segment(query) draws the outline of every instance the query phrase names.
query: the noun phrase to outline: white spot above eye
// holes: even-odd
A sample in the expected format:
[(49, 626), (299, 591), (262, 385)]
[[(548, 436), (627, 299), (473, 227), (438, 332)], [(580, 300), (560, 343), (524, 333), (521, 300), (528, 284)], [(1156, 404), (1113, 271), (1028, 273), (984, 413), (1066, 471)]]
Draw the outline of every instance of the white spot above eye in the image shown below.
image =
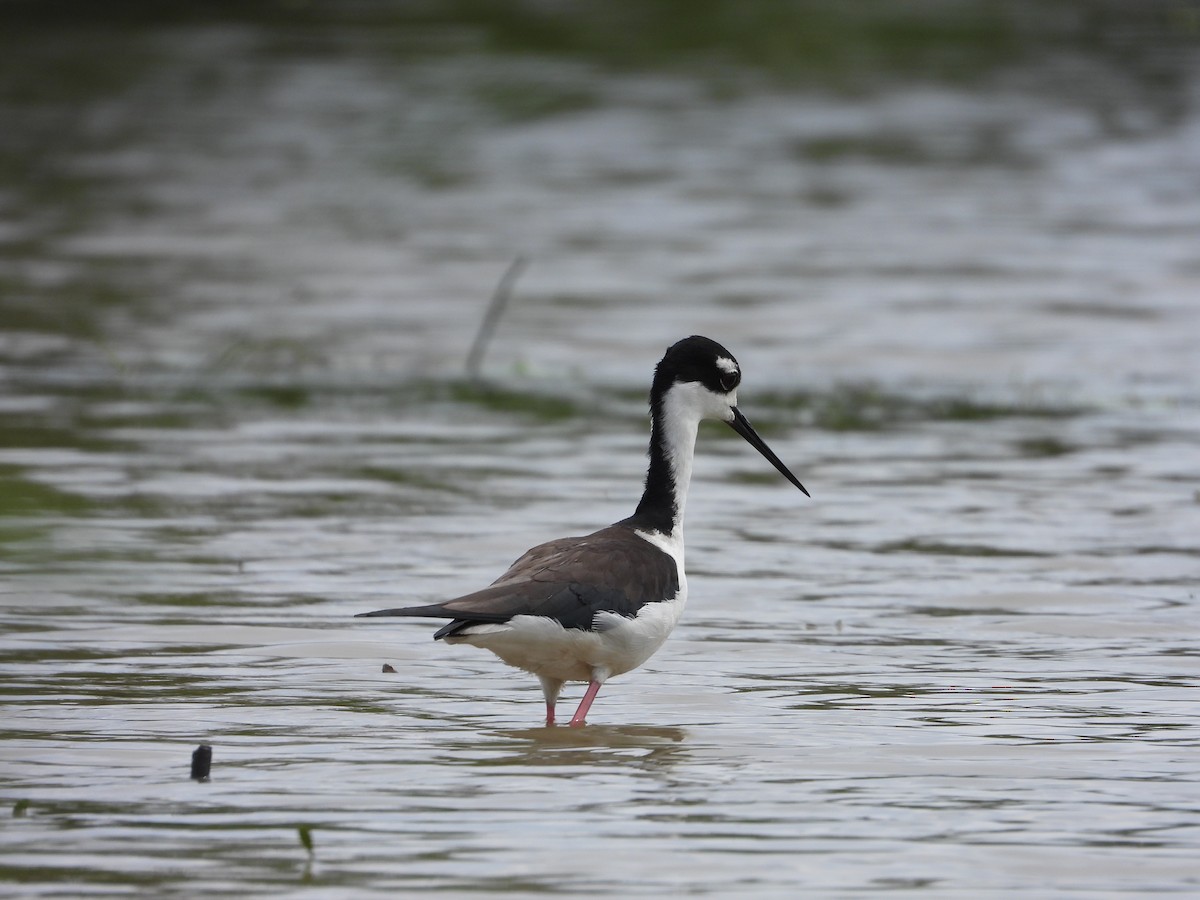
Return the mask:
[(739, 371), (737, 363), (733, 360), (727, 357), (717, 357), (716, 362), (717, 367), (728, 374), (735, 374)]

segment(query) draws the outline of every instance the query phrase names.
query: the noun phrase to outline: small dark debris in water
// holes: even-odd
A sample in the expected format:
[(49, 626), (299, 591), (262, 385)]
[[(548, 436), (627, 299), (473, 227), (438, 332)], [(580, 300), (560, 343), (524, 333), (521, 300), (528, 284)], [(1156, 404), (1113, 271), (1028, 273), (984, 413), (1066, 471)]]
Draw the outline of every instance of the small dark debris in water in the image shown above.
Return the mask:
[(22, 799), (15, 802), (12, 811), (13, 817), (20, 817), (24, 816), (30, 805), (30, 801), (27, 799)]
[(389, 664), (384, 663), (382, 667), (382, 673), (389, 674), (395, 674), (396, 670)]
[(310, 826), (304, 825), (299, 825), (297, 829), (298, 836), (301, 844), (311, 857), (314, 852), (314, 846), (312, 838)]
[(212, 746), (202, 744), (193, 752), (191, 766), (191, 778), (200, 782), (207, 782), (209, 778), (212, 758)]

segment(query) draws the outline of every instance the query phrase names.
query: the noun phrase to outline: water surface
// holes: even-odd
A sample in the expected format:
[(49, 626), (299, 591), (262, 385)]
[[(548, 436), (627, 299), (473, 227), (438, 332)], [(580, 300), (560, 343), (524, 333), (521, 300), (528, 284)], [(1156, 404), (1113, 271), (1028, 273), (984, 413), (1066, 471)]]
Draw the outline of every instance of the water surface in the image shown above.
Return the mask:
[[(0, 733), (0, 876), (12, 896), (393, 896), (399, 894), (855, 896), (879, 892), (1085, 896), (1200, 891), (1199, 675), (1200, 391), (1194, 350), (1200, 329), (1200, 122), (1195, 38), (1184, 6), (979, 5), (975, 14), (848, 12), (820, 21), (830, 44), (800, 38), (795, 19), (738, 18), (718, 3), (681, 32), (671, 3), (654, 3), (638, 22), (453, 5), (322, 13), (303, 9), (165, 16), (128, 3), (117, 22), (29, 11), (4, 40), (0, 210), (0, 575), (4, 712)], [(433, 644), (429, 624), (352, 620), (354, 612), (457, 595), (487, 583), (530, 544), (599, 527), (631, 512), (643, 475), (648, 375), (665, 345), (696, 331), (729, 345), (746, 370), (739, 404), (815, 495), (806, 500), (724, 427), (703, 427), (687, 521), (690, 605), (672, 640), (643, 668), (605, 686), (584, 729), (543, 729), (537, 682), (474, 649)], [(466, 353), (496, 280), (517, 254), (530, 258), (475, 384), (463, 376)], [(188, 780), (190, 753), (201, 741), (215, 748), (211, 782)]]

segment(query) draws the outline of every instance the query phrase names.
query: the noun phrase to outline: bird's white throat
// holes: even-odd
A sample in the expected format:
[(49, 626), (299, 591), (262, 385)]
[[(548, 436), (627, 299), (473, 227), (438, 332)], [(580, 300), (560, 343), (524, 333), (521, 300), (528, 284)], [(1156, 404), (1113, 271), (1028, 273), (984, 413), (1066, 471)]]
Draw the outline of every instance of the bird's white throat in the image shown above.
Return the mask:
[(674, 501), (674, 514), (671, 534), (682, 546), (682, 530), (686, 503), (692, 472), (699, 421), (705, 418), (715, 418), (726, 422), (732, 418), (730, 407), (736, 403), (735, 394), (717, 395), (697, 382), (677, 382), (671, 386), (663, 397), (659, 435), (662, 450), (670, 471)]

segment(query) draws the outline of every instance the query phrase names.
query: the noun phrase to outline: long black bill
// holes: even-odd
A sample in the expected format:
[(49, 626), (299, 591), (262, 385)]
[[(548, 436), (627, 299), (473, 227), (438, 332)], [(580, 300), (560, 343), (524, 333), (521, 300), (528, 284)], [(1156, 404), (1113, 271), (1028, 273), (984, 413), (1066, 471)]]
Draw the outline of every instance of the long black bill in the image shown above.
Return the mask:
[(775, 454), (757, 433), (748, 420), (737, 408), (732, 407), (733, 420), (727, 424), (740, 435), (777, 469), (784, 476), (807, 496), (811, 496), (798, 479)]

